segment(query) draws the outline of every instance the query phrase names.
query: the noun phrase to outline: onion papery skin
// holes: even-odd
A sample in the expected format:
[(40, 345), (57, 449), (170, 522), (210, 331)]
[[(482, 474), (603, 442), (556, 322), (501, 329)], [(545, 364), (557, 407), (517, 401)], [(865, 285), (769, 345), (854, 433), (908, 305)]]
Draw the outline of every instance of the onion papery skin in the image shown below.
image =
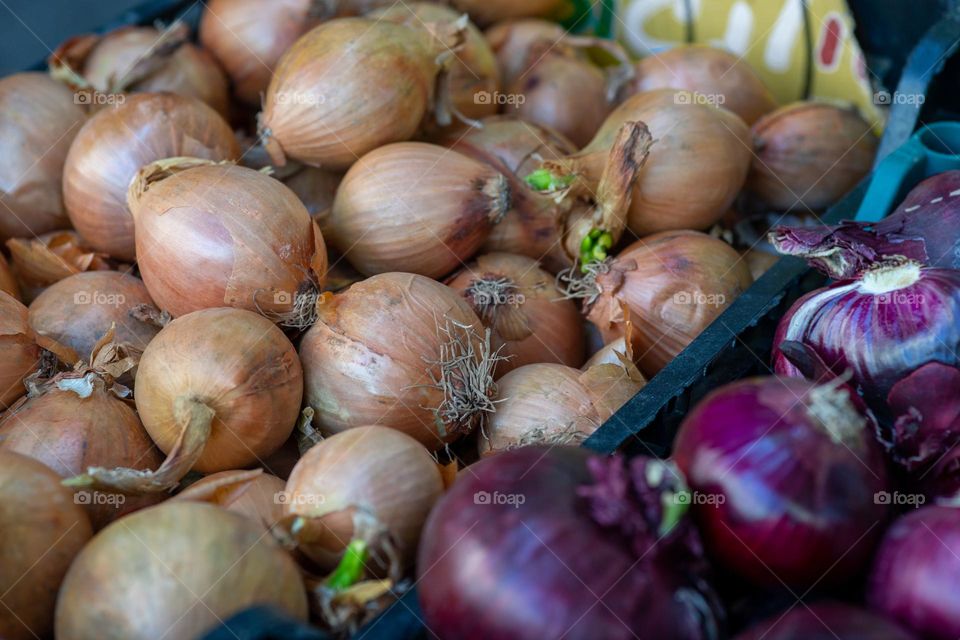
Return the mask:
[[(496, 114), (499, 105), (492, 99), (486, 99), (500, 89), (499, 69), (495, 55), (483, 34), (473, 23), (467, 23), (463, 46), (458, 49), (449, 69), (449, 89), (453, 108), (467, 118), (478, 119)], [(383, 9), (366, 14), (368, 18), (382, 19), (414, 27), (424, 27), (432, 23), (455, 23), (462, 13), (441, 5), (428, 2), (413, 2), (400, 5), (393, 4)]]
[[(84, 473), (91, 466), (115, 467), (119, 466), (145, 470), (155, 470), (163, 459), (131, 406), (107, 390), (102, 381), (96, 381), (88, 398), (82, 398), (74, 391), (57, 387), (13, 407), (0, 420), (0, 448), (31, 457), (46, 465), (63, 478), (68, 478)], [(160, 501), (165, 496), (118, 496), (81, 489), (76, 494), (77, 503), (84, 506), (95, 529), (99, 530), (111, 522), (127, 514)]]
[(819, 386), (800, 379), (768, 377), (748, 379), (728, 385), (709, 394), (683, 421), (674, 444), (673, 459), (684, 474), (692, 490), (714, 498), (693, 506), (710, 555), (719, 565), (757, 585), (786, 585), (792, 588), (817, 584), (840, 584), (858, 575), (868, 561), (887, 515), (887, 506), (874, 496), (888, 488), (883, 453), (866, 418), (856, 408), (855, 397), (848, 388)]
[(58, 589), (73, 559), (92, 536), (92, 529), (85, 511), (74, 502), (73, 492), (61, 485), (59, 476), (42, 464), (25, 456), (0, 450), (0, 575), (0, 588), (3, 594), (4, 615), (0, 616), (0, 635), (6, 640), (21, 640), (50, 637), (53, 630), (53, 616)]
[(303, 389), (302, 369), (293, 346), (280, 329), (258, 314), (237, 309), (219, 308), (198, 311), (172, 321), (151, 341), (140, 360), (134, 394), (138, 412), (150, 436), (163, 452), (168, 454), (184, 426), (175, 419), (175, 401), (184, 397), (204, 403), (214, 411), (211, 436), (193, 469), (203, 474), (242, 468), (268, 456), (281, 447), (293, 430), (299, 414)]
[(875, 158), (878, 142), (869, 124), (855, 110), (810, 102), (801, 102), (785, 106), (765, 116), (753, 125), (752, 130), (756, 152), (746, 186), (768, 206), (778, 210), (822, 210), (837, 201), (869, 173)]
[[(301, 622), (307, 619), (307, 600), (298, 569), (290, 555), (272, 541), (254, 521), (213, 505), (188, 502), (172, 502), (135, 513), (101, 531), (76, 559), (64, 581), (56, 609), (56, 637), (65, 640), (146, 640), (165, 636), (173, 638), (195, 638), (220, 625), (233, 614), (255, 605), (272, 606)], [(143, 608), (143, 602), (151, 603), (147, 614)], [(134, 558), (126, 563), (117, 559)]]
[(563, 12), (566, 7), (565, 0), (452, 0), (452, 4), (457, 10), (468, 13), (475, 22), (482, 25), (486, 25), (495, 22), (519, 18), (534, 17), (548, 18), (553, 17)]
[(228, 124), (214, 111), (198, 100), (167, 93), (128, 96), (124, 102), (105, 108), (90, 118), (77, 136), (67, 157), (63, 181), (64, 200), (71, 222), (88, 245), (115, 258), (130, 261), (135, 260), (134, 221), (127, 205), (128, 185), (141, 167), (154, 161), (173, 156), (190, 156), (213, 160), (237, 159), (240, 150)]
[(485, 35), (496, 55), (501, 74), (502, 81), (505, 86), (511, 85), (534, 65), (537, 57), (531, 57), (532, 49), (536, 46), (556, 44), (560, 47), (567, 32), (556, 22), (540, 19), (529, 19), (504, 20), (492, 26), (486, 31)]
[[(747, 264), (732, 247), (720, 240), (696, 231), (674, 231), (655, 234), (634, 243), (621, 251), (610, 264), (608, 272), (597, 276), (600, 295), (589, 308), (587, 317), (600, 331), (606, 343), (624, 335), (626, 319), (632, 322), (631, 340), (639, 369), (648, 377), (655, 375), (685, 348), (751, 284), (752, 278)], [(623, 304), (630, 313), (625, 315)]]
[(433, 100), (435, 79), (439, 72), (434, 45), (422, 31), (407, 26), (360, 18), (341, 18), (324, 23), (305, 34), (281, 58), (267, 92), (261, 119), (262, 131), (267, 137), (266, 145), (276, 165), (283, 165), (288, 156), (307, 164), (331, 170), (345, 170), (363, 155), (386, 144), (410, 139), (417, 132)]
[(35, 299), (29, 308), (29, 323), (38, 334), (47, 336), (73, 349), (82, 358), (87, 360), (99, 340), (115, 325), (116, 330), (114, 341), (128, 345), (141, 353), (160, 329), (156, 326), (130, 316), (130, 311), (139, 305), (154, 304), (141, 280), (126, 273), (111, 271), (91, 271), (68, 277), (49, 287)]
[[(935, 361), (952, 366), (960, 365), (960, 272), (948, 269), (922, 268), (913, 262), (889, 267), (881, 265), (857, 280), (842, 282), (809, 293), (794, 304), (780, 322), (774, 340), (774, 371), (782, 375), (799, 375), (798, 371), (777, 348), (784, 341), (802, 342), (812, 348), (830, 369), (839, 374), (849, 371), (868, 403), (879, 413), (883, 414), (887, 395), (896, 383), (924, 364)], [(899, 277), (907, 285), (887, 291), (882, 290), (886, 285), (894, 286)]]
[(554, 273), (568, 267), (572, 264), (562, 247), (564, 220), (554, 198), (534, 192), (523, 179), (540, 166), (539, 158), (557, 160), (576, 151), (575, 145), (561, 135), (545, 127), (506, 116), (495, 116), (481, 120), (484, 128), (474, 128), (444, 136), (439, 143), (467, 156), (488, 164), (507, 178), (511, 195), (511, 206), (500, 223), (494, 227), (482, 248), (483, 252), (504, 252), (524, 255), (541, 261), (545, 268)]
[[(596, 489), (588, 467), (589, 452), (577, 447), (526, 447), (477, 462), (461, 475), (434, 509), (426, 524), (418, 555), (418, 594), (427, 627), (442, 638), (513, 640), (552, 638), (635, 638), (638, 631), (646, 638), (690, 639), (715, 637), (717, 622), (702, 581), (697, 583), (699, 539), (689, 518), (684, 518), (657, 543), (655, 532), (634, 510), (640, 506), (614, 492), (609, 499), (611, 512), (616, 510), (635, 525), (631, 535), (624, 535), (617, 526), (599, 526), (583, 492)], [(646, 486), (642, 503), (659, 503), (657, 490)], [(637, 473), (628, 478), (618, 475), (625, 492)], [(648, 516), (659, 512), (652, 504)]]
[(637, 62), (635, 79), (627, 86), (628, 95), (659, 89), (683, 89), (700, 95), (739, 116), (747, 125), (751, 125), (764, 115), (776, 109), (777, 105), (775, 98), (756, 73), (744, 59), (724, 50), (704, 45), (682, 45), (648, 56)]
[(24, 303), (32, 302), (45, 288), (69, 276), (86, 271), (110, 270), (113, 266), (108, 262), (106, 254), (97, 253), (87, 246), (75, 231), (55, 231), (30, 239), (13, 238), (6, 242), (11, 255), (11, 266), (22, 288)]
[(362, 426), (331, 436), (308, 450), (295, 467), (286, 485), (285, 513), (313, 519), (320, 524), (322, 534), (308, 545), (299, 548), (320, 564), (332, 569), (345, 547), (357, 533), (354, 524), (355, 513), (371, 519), (390, 535), (402, 565), (412, 564), (423, 526), (431, 509), (443, 492), (444, 486), (439, 467), (429, 451), (408, 435), (384, 426)]
[(278, 318), (292, 311), (299, 295), (321, 283), (325, 271), (326, 253), (322, 235), (315, 228), (305, 208), (293, 192), (278, 181), (258, 171), (233, 165), (201, 165), (186, 169), (148, 185), (142, 195), (130, 197), (135, 220), (138, 263), (145, 285), (158, 306), (176, 317), (201, 309), (227, 306), (273, 314)]
[(30, 327), (27, 307), (8, 294), (0, 292), (0, 409), (6, 409), (26, 392), (23, 382), (26, 377), (39, 367), (42, 349), (37, 345), (34, 332)]
[[(316, 411), (316, 422), (323, 431), (335, 433), (357, 426), (381, 424), (406, 432), (433, 451), (473, 430), (481, 418), (478, 411), (451, 423), (440, 416), (445, 394), (434, 385), (433, 377), (440, 377), (441, 347), (451, 339), (442, 331), (454, 322), (473, 329), (472, 347), (480, 353), (481, 322), (466, 301), (450, 288), (423, 276), (403, 273), (389, 273), (371, 277), (321, 301), (318, 320), (302, 338), (299, 350), (305, 377), (305, 403)], [(492, 375), (489, 388), (482, 390), (492, 395)], [(477, 358), (470, 358), (471, 367), (477, 364)]]
[(927, 506), (901, 517), (887, 531), (879, 547), (870, 577), (867, 592), (867, 601), (875, 611), (899, 622), (925, 638), (945, 640), (957, 637), (960, 632), (960, 613), (956, 605), (957, 584), (960, 573), (960, 510), (950, 506)]
[(61, 190), (64, 165), (71, 143), (86, 119), (84, 109), (74, 101), (74, 94), (67, 88), (44, 74), (31, 72), (11, 75), (0, 80), (0, 157), (5, 158), (0, 170), (0, 239), (34, 236), (68, 226)]
[(228, 0), (212, 0), (206, 4), (199, 31), (201, 45), (216, 57), (232, 82), (234, 94), (247, 105), (259, 106), (262, 94), (267, 91), (274, 66), (296, 40), (319, 22), (315, 0), (243, 0), (239, 2)]
[(189, 500), (208, 501), (253, 520), (268, 529), (280, 520), (284, 514), (284, 504), (283, 493), (287, 482), (269, 473), (262, 473), (240, 486), (224, 491), (218, 491), (214, 488), (240, 474), (245, 474), (250, 472), (229, 470), (208, 475), (202, 478), (177, 495), (177, 500)]
[(22, 301), (19, 285), (7, 259), (0, 253), (0, 292), (6, 293), (16, 299)]
[(808, 605), (803, 603), (786, 612), (777, 613), (770, 618), (751, 627), (748, 631), (736, 636), (736, 640), (834, 640), (840, 639), (883, 640), (915, 640), (915, 636), (882, 617), (860, 608), (840, 602), (824, 601)]
[(394, 271), (402, 271), (437, 278), (450, 274), (478, 251), (509, 207), (510, 191), (507, 179), (492, 167), (440, 146), (415, 141), (384, 146), (366, 155), (349, 170), (341, 182), (328, 222), (331, 242), (360, 272), (369, 275)]
[(724, 216), (743, 186), (753, 156), (750, 131), (740, 118), (727, 110), (700, 104), (690, 92), (662, 89), (642, 93), (627, 99), (610, 114), (591, 142), (571, 159), (573, 168), (594, 179), (598, 179), (620, 127), (627, 121), (641, 121), (648, 126), (655, 143), (634, 187), (628, 220), (629, 229), (639, 237), (666, 230), (681, 229), (706, 229)]
[(534, 363), (554, 363), (578, 368), (585, 360), (585, 338), (581, 316), (573, 301), (564, 299), (555, 284), (553, 276), (540, 268), (535, 259), (504, 253), (492, 253), (480, 256), (451, 279), (447, 284), (465, 298), (492, 334), (492, 346), (506, 359), (498, 363), (496, 370), (498, 377), (522, 365)]

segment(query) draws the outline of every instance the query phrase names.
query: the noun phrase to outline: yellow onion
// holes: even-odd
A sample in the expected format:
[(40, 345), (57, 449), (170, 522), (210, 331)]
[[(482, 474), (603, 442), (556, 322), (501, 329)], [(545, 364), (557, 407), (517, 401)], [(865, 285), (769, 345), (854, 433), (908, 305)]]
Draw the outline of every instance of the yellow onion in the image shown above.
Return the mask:
[(400, 565), (405, 566), (412, 562), (423, 525), (432, 507), (444, 490), (440, 469), (426, 448), (408, 435), (384, 426), (361, 426), (325, 439), (307, 451), (292, 472), (286, 485), (285, 514), (311, 521), (297, 547), (325, 568), (332, 568), (349, 543), (359, 544), (376, 557), (375, 538), (389, 538), (386, 543), (396, 547), (383, 555), (395, 555)]
[(68, 225), (60, 188), (65, 160), (71, 143), (86, 118), (84, 109), (74, 101), (74, 94), (68, 89), (41, 73), (19, 73), (0, 79), (0, 156), (4, 159), (0, 167), (0, 238), (19, 237), (33, 237)]
[(285, 499), (283, 494), (286, 484), (284, 480), (264, 472), (260, 468), (251, 471), (239, 470), (224, 471), (205, 476), (179, 493), (173, 500), (183, 500), (212, 503), (261, 523), (267, 530), (283, 518)]
[(780, 259), (779, 255), (756, 248), (752, 248), (744, 252), (743, 256), (749, 267), (754, 280), (758, 279)]
[(579, 153), (560, 163), (561, 171), (596, 177), (606, 164), (609, 150), (625, 121), (639, 121), (647, 124), (654, 140), (647, 162), (634, 186), (627, 225), (634, 234), (641, 237), (656, 231), (679, 229), (706, 229), (724, 216), (743, 185), (752, 156), (749, 129), (736, 115), (723, 109), (697, 103), (692, 94), (686, 91), (656, 90), (631, 97), (614, 110), (591, 142)]
[(558, 206), (553, 197), (536, 192), (524, 181), (525, 177), (539, 167), (541, 160), (556, 160), (576, 152), (576, 148), (569, 140), (547, 128), (505, 116), (494, 116), (481, 120), (483, 127), (447, 134), (439, 139), (438, 143), (491, 166), (507, 178), (511, 194), (511, 206), (500, 223), (494, 227), (482, 250), (488, 252), (506, 252), (524, 255), (541, 261), (548, 270), (555, 272), (571, 265), (560, 241), (564, 228), (564, 209)]
[(487, 424), (478, 440), (478, 449), (481, 456), (488, 456), (518, 447), (542, 444), (555, 445), (580, 444), (645, 385), (644, 379), (631, 363), (600, 364), (583, 371), (556, 364), (541, 363), (525, 365), (511, 371), (498, 381), (497, 410)]
[(119, 259), (130, 261), (135, 259), (134, 224), (126, 200), (128, 186), (141, 167), (155, 161), (174, 156), (189, 156), (215, 160), (236, 159), (240, 152), (231, 128), (216, 112), (197, 100), (172, 94), (142, 94), (130, 96), (120, 104), (105, 108), (91, 118), (77, 136), (67, 157), (63, 180), (64, 200), (72, 224), (91, 247)]
[(0, 252), (0, 292), (3, 292), (19, 300), (22, 300), (18, 283), (7, 259)]
[(202, 101), (221, 114), (226, 115), (229, 109), (228, 83), (225, 75), (214, 58), (205, 50), (189, 42), (189, 30), (185, 24), (176, 22), (163, 31), (150, 27), (125, 26), (103, 35), (87, 34), (73, 37), (61, 44), (48, 60), (52, 75), (80, 91), (94, 91), (98, 93), (86, 93), (84, 101), (94, 107), (123, 101), (118, 92), (170, 92)]
[(348, 171), (340, 185), (328, 221), (331, 242), (361, 272), (368, 275), (392, 271), (403, 271), (437, 278), (448, 274), (477, 252), (510, 206), (510, 191), (507, 179), (492, 167), (440, 146), (416, 142), (386, 145), (366, 155)]
[(628, 95), (659, 89), (682, 89), (692, 92), (699, 100), (715, 103), (739, 116), (747, 125), (751, 125), (762, 116), (774, 110), (777, 106), (775, 98), (747, 61), (727, 51), (704, 45), (681, 45), (669, 50), (650, 55), (637, 62), (634, 80), (625, 88)]
[(875, 157), (878, 143), (870, 125), (854, 110), (816, 102), (800, 102), (784, 106), (755, 123), (752, 130), (756, 152), (746, 186), (768, 206), (777, 210), (805, 209), (816, 210), (824, 209), (837, 201), (850, 190), (869, 172)]
[(140, 305), (153, 305), (152, 301), (142, 281), (129, 274), (112, 271), (92, 271), (71, 276), (49, 287), (30, 304), (28, 319), (33, 330), (71, 348), (84, 358), (88, 357), (102, 336), (115, 326), (115, 341), (123, 344), (137, 353), (141, 353), (160, 328), (130, 314)]
[(530, 54), (533, 48), (544, 45), (560, 44), (568, 34), (557, 22), (539, 19), (518, 19), (500, 22), (489, 28), (485, 33), (486, 37), (495, 53), (504, 86), (511, 85), (529, 70), (538, 60)]
[(316, 0), (211, 0), (205, 5), (199, 31), (200, 43), (217, 58), (232, 82), (234, 92), (239, 99), (247, 104), (259, 106), (262, 95), (267, 89), (276, 63), (298, 38), (318, 23), (321, 17), (321, 3)]
[(613, 364), (620, 365), (626, 363), (635, 363), (635, 354), (633, 350), (632, 323), (627, 319), (624, 324), (623, 336), (616, 338), (598, 348), (580, 369), (585, 371), (596, 365), (607, 364)]
[(493, 253), (480, 256), (451, 279), (447, 284), (468, 301), (485, 326), (491, 331), (492, 347), (505, 359), (497, 363), (496, 373), (498, 377), (515, 368), (532, 363), (556, 363), (576, 368), (584, 361), (585, 343), (582, 319), (573, 300), (564, 299), (554, 283), (554, 276), (539, 268), (537, 261), (527, 257), (504, 253)]
[(24, 378), (38, 368), (42, 349), (37, 345), (34, 331), (30, 327), (27, 307), (8, 294), (0, 292), (0, 409), (5, 409), (25, 393)]
[(305, 403), (314, 409), (320, 429), (331, 434), (362, 425), (381, 424), (403, 431), (433, 450), (473, 431), (492, 409), (493, 370), (496, 363), (480, 321), (468, 303), (453, 290), (427, 277), (405, 273), (387, 273), (368, 278), (337, 294), (324, 293), (317, 305), (318, 320), (303, 337), (299, 349), (305, 377)]
[(280, 329), (258, 314), (230, 307), (201, 310), (173, 320), (149, 343), (140, 360), (134, 394), (139, 415), (152, 440), (168, 457), (154, 473), (137, 472), (128, 468), (89, 467), (84, 474), (71, 480), (74, 486), (135, 493), (154, 493), (172, 489), (189, 470), (211, 473), (248, 466), (276, 452), (292, 433), (298, 416), (303, 390), (302, 370), (295, 349)]
[(613, 260), (597, 268), (595, 300), (588, 304), (588, 318), (600, 331), (606, 343), (624, 335), (626, 321), (630, 320), (633, 347), (641, 372), (652, 377), (677, 355), (739, 296), (752, 282), (749, 267), (734, 249), (722, 241), (696, 231), (674, 231), (656, 234), (637, 241), (621, 251)]
[(56, 637), (61, 640), (188, 638), (200, 637), (243, 609), (259, 605), (276, 607), (283, 614), (305, 622), (307, 615), (307, 599), (298, 568), (291, 557), (268, 536), (256, 522), (213, 505), (185, 501), (167, 503), (141, 511), (105, 528), (79, 553), (64, 580), (56, 607), (55, 624)]
[(4, 614), (0, 616), (0, 636), (6, 640), (29, 640), (52, 637), (55, 605), (59, 588), (72, 561), (92, 535), (91, 525), (83, 509), (75, 503), (73, 493), (61, 485), (59, 476), (42, 464), (24, 456), (0, 450), (0, 536), (0, 589)]
[(105, 254), (96, 253), (73, 231), (55, 231), (30, 239), (12, 238), (6, 242), (11, 255), (12, 268), (22, 288), (24, 301), (29, 303), (34, 299), (47, 287), (74, 274), (90, 271), (110, 270), (111, 266)]
[[(11, 408), (0, 420), (0, 448), (28, 456), (42, 462), (62, 477), (69, 478), (84, 473), (90, 466), (123, 467), (152, 471), (159, 467), (163, 459), (145, 430), (132, 407), (123, 397), (129, 394), (129, 389), (114, 384), (113, 377), (101, 367), (92, 367), (59, 375), (37, 387), (24, 401)], [(139, 497), (107, 494), (80, 487), (75, 500), (85, 507), (96, 530), (126, 514), (157, 502), (157, 496)], [(133, 366), (115, 362), (101, 363), (107, 366)], [(103, 350), (101, 360), (108, 355)]]
[[(275, 165), (283, 166), (289, 157), (314, 166), (332, 170), (345, 170), (364, 154), (388, 143), (406, 140), (413, 136), (432, 107), (438, 75), (453, 54), (449, 46), (455, 40), (442, 34), (434, 38), (421, 29), (363, 18), (340, 18), (322, 24), (301, 37), (280, 60), (269, 86), (260, 120), (260, 131)], [(453, 25), (438, 25), (437, 30), (453, 32)]]
[[(468, 22), (465, 27), (463, 46), (456, 50), (448, 72), (449, 76), (441, 88), (450, 94), (450, 106), (463, 116), (476, 119), (495, 114), (499, 108), (494, 96), (500, 89), (499, 69), (493, 52), (485, 37), (473, 24)], [(369, 13), (367, 17), (386, 20), (419, 28), (429, 28), (429, 24), (455, 23), (461, 14), (453, 9), (429, 2), (395, 3), (387, 8)]]
[(563, 16), (568, 10), (568, 0), (452, 0), (452, 4), (457, 10), (467, 12), (476, 23), (484, 25), (499, 21), (527, 17), (540, 17), (545, 18)]
[(127, 200), (135, 221), (138, 264), (145, 284), (156, 304), (176, 317), (201, 309), (228, 306), (263, 312), (277, 321), (297, 323), (304, 298), (320, 284), (326, 269), (326, 251), (322, 236), (297, 196), (280, 182), (263, 173), (231, 164), (215, 164), (188, 158), (173, 158), (146, 165), (131, 184)]

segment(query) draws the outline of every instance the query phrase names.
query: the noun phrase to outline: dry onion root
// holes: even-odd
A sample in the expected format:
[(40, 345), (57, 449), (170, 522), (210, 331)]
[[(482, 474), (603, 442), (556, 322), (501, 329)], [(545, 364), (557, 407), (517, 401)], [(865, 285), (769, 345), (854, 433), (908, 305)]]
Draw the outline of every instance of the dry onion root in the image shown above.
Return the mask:
[(481, 456), (488, 456), (518, 447), (542, 444), (555, 445), (580, 444), (644, 386), (645, 381), (635, 366), (627, 360), (616, 364), (598, 364), (584, 371), (556, 364), (531, 364), (513, 370), (499, 380), (497, 412), (491, 417), (478, 441), (478, 449)]
[[(213, 505), (185, 501), (171, 502), (135, 513), (101, 531), (77, 557), (64, 580), (56, 608), (56, 637), (66, 640), (197, 638), (241, 610), (255, 605), (272, 606), (300, 621), (307, 619), (307, 599), (298, 568), (291, 557), (264, 532), (262, 526), (245, 517)], [(149, 615), (144, 615), (144, 603), (149, 603)]]
[(493, 371), (499, 357), (491, 352), (490, 339), (469, 304), (449, 287), (417, 274), (387, 273), (368, 278), (337, 294), (324, 294), (318, 303), (318, 320), (301, 340), (300, 355), (304, 367), (306, 404), (315, 410), (318, 428), (331, 434), (362, 425), (382, 424), (406, 432), (433, 451), (473, 431), (494, 408), (491, 398), (494, 391)]
[(424, 30), (388, 22), (359, 18), (340, 18), (322, 24), (301, 37), (280, 60), (268, 89), (259, 129), (275, 165), (283, 166), (289, 157), (310, 165), (332, 170), (345, 170), (361, 156), (388, 143), (410, 139), (419, 129), (425, 117), (433, 108), (437, 82), (463, 36), (457, 25), (436, 25), (432, 36)]
[(258, 171), (229, 164), (216, 164), (191, 158), (171, 158), (144, 166), (131, 184), (127, 199), (135, 220), (138, 262), (143, 280), (156, 304), (176, 317), (201, 309), (228, 306), (258, 311), (280, 323), (298, 325), (304, 323), (326, 270), (327, 256), (322, 235), (295, 194), (278, 181)]
[(68, 226), (61, 193), (61, 185), (64, 165), (70, 145), (86, 118), (84, 109), (76, 103), (70, 90), (41, 73), (19, 73), (0, 79), (0, 156), (4, 159), (0, 166), (0, 238), (23, 237), (27, 238)]
[(293, 345), (274, 324), (254, 313), (229, 307), (198, 311), (169, 322), (149, 344), (141, 357), (134, 390), (138, 413), (149, 435), (168, 458), (154, 473), (122, 468), (93, 467), (71, 481), (73, 485), (135, 494), (161, 492), (175, 487), (189, 470), (208, 473), (241, 468), (269, 456), (284, 444), (296, 424), (303, 391), (302, 370)]
[(75, 503), (73, 494), (61, 484), (57, 474), (39, 462), (15, 453), (0, 450), (0, 501), (3, 505), (0, 515), (0, 591), (3, 595), (4, 614), (0, 616), (0, 636), (6, 640), (29, 640), (52, 637), (55, 605), (58, 591), (65, 574), (77, 554), (92, 536), (91, 525), (83, 509)]
[(584, 360), (585, 342), (582, 319), (576, 306), (571, 300), (564, 299), (554, 283), (554, 277), (540, 268), (536, 261), (526, 257), (503, 253), (493, 253), (480, 256), (450, 280), (448, 284), (469, 302), (485, 326), (491, 331), (492, 347), (505, 359), (497, 364), (497, 377), (526, 364), (545, 362), (579, 367)]
[(73, 231), (55, 231), (30, 239), (12, 238), (6, 243), (11, 255), (11, 267), (22, 288), (24, 302), (30, 303), (46, 288), (72, 275), (88, 271), (110, 270), (111, 266), (105, 254), (97, 253), (91, 248)]
[(361, 272), (368, 275), (393, 271), (402, 271), (437, 278), (447, 275), (475, 254), (510, 207), (510, 191), (507, 179), (492, 167), (440, 146), (408, 141), (384, 146), (366, 155), (349, 170), (340, 185), (327, 223), (332, 243)]
[(102, 36), (90, 34), (72, 37), (61, 44), (48, 59), (51, 75), (78, 92), (87, 94), (86, 102), (94, 108), (123, 101), (114, 95), (123, 92), (169, 92), (201, 100), (222, 115), (229, 112), (227, 79), (216, 61), (207, 51), (189, 42), (189, 28), (183, 22), (175, 22), (162, 31), (149, 27), (122, 27)]

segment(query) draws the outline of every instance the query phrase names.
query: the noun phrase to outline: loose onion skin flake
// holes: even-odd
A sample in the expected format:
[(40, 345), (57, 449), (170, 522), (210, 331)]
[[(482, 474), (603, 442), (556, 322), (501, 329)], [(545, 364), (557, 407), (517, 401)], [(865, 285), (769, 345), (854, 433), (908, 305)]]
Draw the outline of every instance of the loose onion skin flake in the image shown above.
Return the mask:
[(41, 348), (36, 341), (36, 334), (30, 327), (27, 307), (8, 294), (0, 292), (0, 409), (6, 409), (25, 393), (24, 379), (38, 367), (41, 355)]
[(20, 285), (24, 303), (30, 303), (46, 288), (63, 279), (75, 274), (90, 271), (109, 270), (113, 268), (106, 254), (96, 252), (83, 241), (75, 231), (56, 231), (40, 235), (32, 239), (12, 238), (6, 243), (11, 255), (11, 267)]

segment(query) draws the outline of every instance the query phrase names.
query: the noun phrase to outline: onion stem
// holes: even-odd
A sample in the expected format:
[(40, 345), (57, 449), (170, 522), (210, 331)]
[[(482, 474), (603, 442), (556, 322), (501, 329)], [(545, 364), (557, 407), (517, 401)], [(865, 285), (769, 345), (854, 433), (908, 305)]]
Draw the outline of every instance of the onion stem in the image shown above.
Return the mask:
[(563, 175), (558, 175), (545, 168), (541, 168), (534, 171), (525, 177), (524, 181), (534, 189), (541, 192), (553, 192), (562, 190), (567, 188), (573, 183), (575, 176), (571, 174)]
[(369, 553), (367, 542), (357, 539), (350, 542), (347, 546), (343, 556), (338, 565), (326, 580), (326, 586), (331, 589), (337, 591), (346, 589), (354, 585), (362, 578)]
[(882, 294), (902, 289), (915, 284), (920, 278), (920, 264), (902, 258), (898, 258), (880, 263), (875, 267), (868, 270), (863, 274), (861, 287), (864, 292), (870, 294)]

